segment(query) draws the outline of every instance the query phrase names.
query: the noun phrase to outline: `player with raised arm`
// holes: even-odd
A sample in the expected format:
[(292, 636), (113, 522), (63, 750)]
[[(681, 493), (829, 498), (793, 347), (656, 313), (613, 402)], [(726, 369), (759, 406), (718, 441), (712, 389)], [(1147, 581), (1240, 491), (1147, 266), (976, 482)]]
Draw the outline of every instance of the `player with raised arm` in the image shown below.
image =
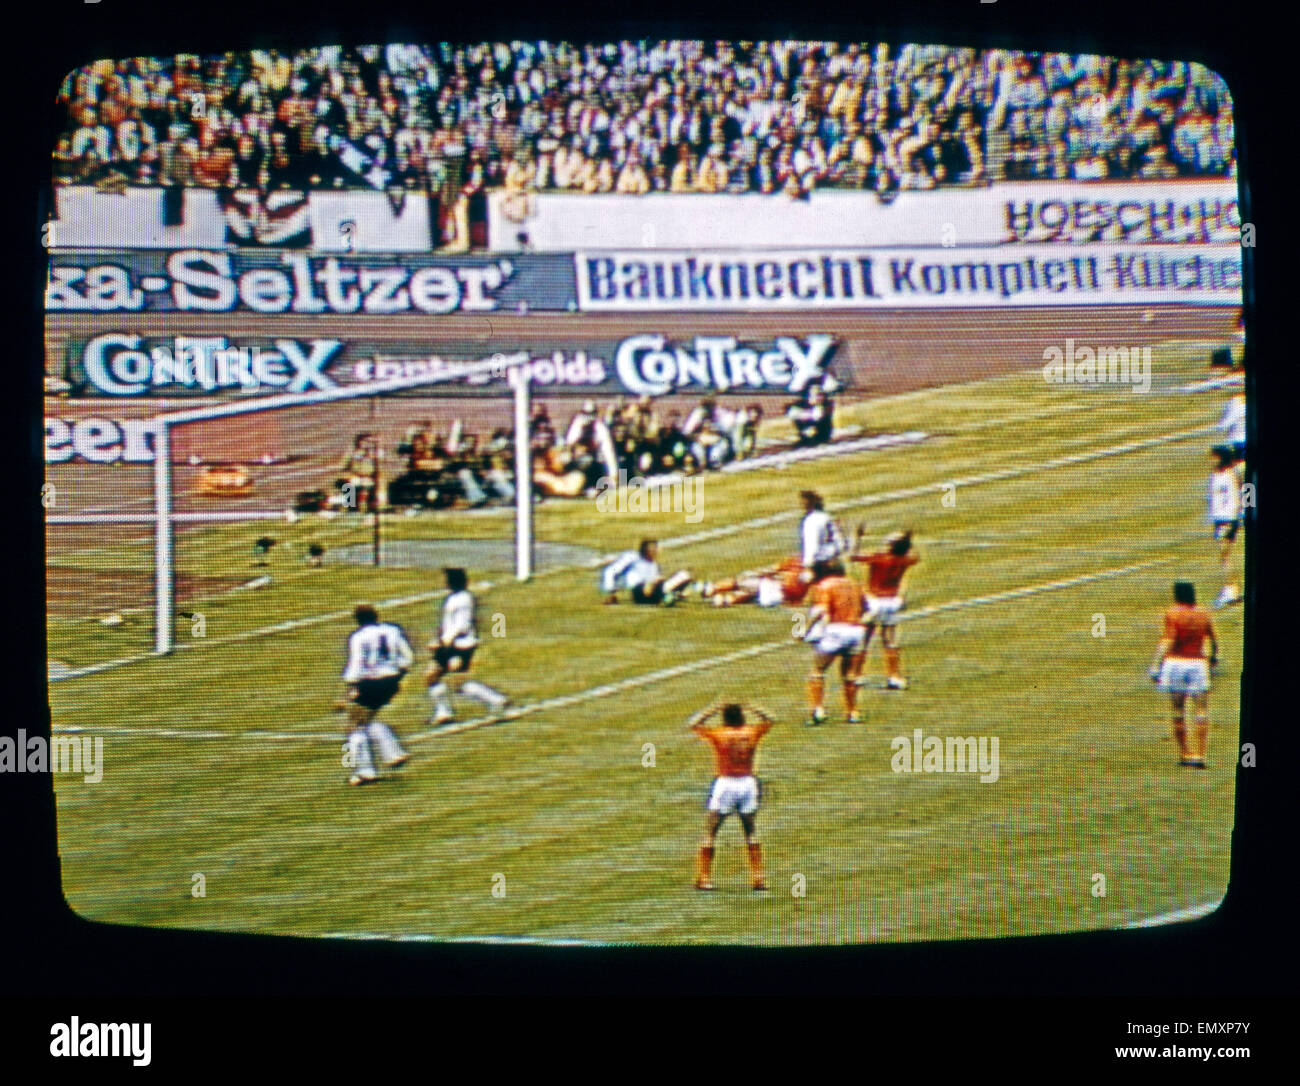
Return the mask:
[[(919, 561), (919, 556), (911, 552), (912, 534), (910, 530), (891, 534), (886, 538), (884, 549), (866, 554), (853, 554), (852, 561), (868, 565), (868, 582), (866, 592), (865, 638), (863, 649), (864, 657), (875, 629), (879, 625), (886, 670), (886, 689), (905, 690), (908, 682), (901, 674), (900, 659), (897, 643), (897, 620), (904, 603), (902, 585), (906, 572)], [(855, 550), (865, 533), (865, 527), (859, 523), (855, 535)]]
[(504, 694), (476, 680), (465, 680), (479, 642), (477, 631), (477, 600), (468, 588), (468, 578), (465, 569), (447, 568), (445, 572), (449, 594), (444, 602), (437, 636), (428, 643), (434, 659), (425, 675), (430, 698), (435, 705), (431, 725), (440, 726), (455, 720), (455, 714), (450, 702), (449, 684), (459, 684), (459, 692), (480, 702), (493, 712), (499, 712), (509, 705), (510, 699)]
[(378, 711), (390, 702), (399, 690), (402, 679), (413, 664), (414, 655), (402, 629), (394, 624), (379, 621), (377, 610), (369, 604), (361, 604), (353, 611), (357, 627), (347, 641), (347, 662), (343, 673), (344, 695), (339, 705), (346, 710), (349, 734), (347, 742), (348, 763), (354, 770), (348, 784), (365, 785), (378, 779), (372, 747), (373, 742), (386, 768), (397, 768), (410, 758), (390, 728), (375, 718)]
[(1232, 569), (1232, 548), (1242, 519), (1241, 480), (1233, 449), (1227, 446), (1216, 446), (1211, 452), (1214, 459), (1214, 466), (1209, 483), (1209, 511), (1214, 531), (1214, 537), (1219, 544), (1219, 556), (1225, 584), (1215, 601), (1216, 609), (1241, 601), (1241, 594)]
[[(757, 723), (746, 723), (746, 708), (734, 703), (715, 705), (696, 714), (688, 721), (688, 727), (711, 746), (714, 755), (716, 774), (707, 799), (703, 841), (699, 848), (695, 889), (709, 891), (714, 889), (711, 874), (717, 832), (725, 818), (734, 813), (739, 816), (745, 836), (752, 890), (767, 890), (763, 867), (761, 847), (756, 838), (756, 818), (760, 801), (760, 785), (754, 774), (754, 761), (758, 744), (772, 727), (774, 719), (761, 708), (750, 706), (748, 711), (759, 718)], [(710, 725), (709, 721), (720, 713), (722, 725)]]
[[(1180, 753), (1180, 765), (1204, 769), (1208, 742), (1208, 694), (1210, 687), (1210, 670), (1217, 665), (1218, 642), (1208, 611), (1196, 605), (1195, 589), (1193, 583), (1181, 581), (1173, 585), (1174, 604), (1165, 612), (1163, 636), (1158, 646), (1149, 674), (1162, 690), (1170, 695), (1173, 712), (1173, 729)], [(1192, 699), (1195, 715), (1195, 730), (1189, 742), (1185, 719), (1185, 704), (1188, 697)], [(1204, 648), (1206, 639), (1211, 647), (1207, 665)]]
[(837, 560), (826, 563), (818, 563), (807, 627), (802, 638), (813, 646), (812, 668), (808, 676), (809, 718), (806, 726), (819, 726), (827, 720), (824, 706), (825, 674), (833, 660), (839, 659), (847, 722), (858, 723), (861, 719), (856, 707), (858, 684), (865, 648), (865, 633), (862, 623), (863, 601), (860, 587), (845, 575), (843, 564)]

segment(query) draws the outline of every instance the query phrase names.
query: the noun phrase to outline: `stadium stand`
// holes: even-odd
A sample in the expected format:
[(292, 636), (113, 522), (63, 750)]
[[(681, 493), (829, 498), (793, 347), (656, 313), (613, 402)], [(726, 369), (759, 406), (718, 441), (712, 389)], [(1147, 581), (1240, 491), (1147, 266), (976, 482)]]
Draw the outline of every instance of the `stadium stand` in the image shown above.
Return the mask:
[(486, 190), (602, 192), (758, 192), (800, 197), (827, 186), (874, 190), (884, 199), (901, 190), (1031, 179), (1085, 180), (1227, 176), (1233, 173), (1232, 104), (1223, 80), (1196, 63), (1126, 62), (1091, 56), (908, 46), (795, 42), (727, 43), (662, 41), (589, 46), (537, 43), (331, 48), (96, 62), (70, 73), (58, 96), (67, 118), (54, 155), (56, 183), (296, 190), (363, 187), (422, 191), (447, 200)]

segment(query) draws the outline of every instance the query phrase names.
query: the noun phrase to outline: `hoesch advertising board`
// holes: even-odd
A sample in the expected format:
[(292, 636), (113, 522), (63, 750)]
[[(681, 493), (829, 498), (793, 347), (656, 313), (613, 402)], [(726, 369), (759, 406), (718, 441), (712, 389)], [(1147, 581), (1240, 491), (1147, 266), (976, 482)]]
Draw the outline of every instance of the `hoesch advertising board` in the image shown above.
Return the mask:
[(555, 193), (530, 194), (526, 202), (505, 191), (489, 197), (489, 234), (494, 248), (499, 251), (562, 252), (594, 248), (721, 249), (742, 246), (749, 249), (812, 248), (922, 248), (941, 245), (996, 246), (1025, 243), (1186, 245), (1241, 243), (1243, 224), (1235, 178), (1160, 181), (1092, 182), (1009, 182), (985, 187), (903, 191), (887, 201), (864, 191), (817, 189), (806, 200), (759, 194), (654, 193), (643, 195)]

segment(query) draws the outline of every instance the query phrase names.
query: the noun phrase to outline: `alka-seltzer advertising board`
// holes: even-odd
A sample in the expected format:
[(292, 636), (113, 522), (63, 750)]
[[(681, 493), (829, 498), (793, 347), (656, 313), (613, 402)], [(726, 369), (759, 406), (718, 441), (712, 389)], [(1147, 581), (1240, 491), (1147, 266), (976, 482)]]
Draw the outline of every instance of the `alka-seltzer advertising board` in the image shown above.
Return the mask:
[(429, 315), (529, 310), (570, 311), (577, 307), (572, 257), (568, 256), (451, 257), (431, 256), (320, 255), (299, 251), (232, 250), (227, 251), (192, 249), (176, 251), (54, 251), (45, 298), (48, 313), (194, 312), (205, 313)]

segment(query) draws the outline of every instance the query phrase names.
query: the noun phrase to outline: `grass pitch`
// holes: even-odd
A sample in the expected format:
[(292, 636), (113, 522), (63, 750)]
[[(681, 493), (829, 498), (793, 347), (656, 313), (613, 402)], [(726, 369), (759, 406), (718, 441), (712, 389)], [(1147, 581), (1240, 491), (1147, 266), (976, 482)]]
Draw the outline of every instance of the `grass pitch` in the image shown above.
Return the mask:
[[(481, 571), (479, 674), (525, 706), (519, 720), (436, 735), (421, 683), (413, 677), (384, 714), (415, 754), (397, 775), (369, 789), (345, 788), (341, 721), (332, 711), (352, 603), (373, 598), (422, 645), (436, 620), (438, 582), (429, 571), (302, 566), (302, 549), (365, 539), (356, 522), (310, 518), (268, 529), (280, 540), (265, 570), (249, 568), (252, 542), (267, 525), (227, 525), (185, 535), (177, 560), (193, 576), (270, 572), (271, 586), (191, 601), (205, 621), (201, 639), (180, 620), (181, 651), (50, 684), (55, 733), (77, 728), (105, 738), (102, 782), (57, 776), (58, 826), (66, 900), (81, 917), (112, 923), (276, 934), (589, 941), (610, 943), (799, 945), (1009, 936), (1110, 928), (1220, 900), (1228, 887), (1243, 609), (1215, 612), (1222, 659), (1211, 698), (1210, 769), (1178, 767), (1165, 702), (1145, 675), (1174, 578), (1192, 579), (1207, 604), (1221, 585), (1204, 503), (1211, 433), (1177, 436), (1214, 424), (1229, 392), (1178, 392), (1204, 375), (1200, 347), (1155, 348), (1152, 393), (1046, 385), (1037, 372), (908, 394), (842, 410), (840, 423), (932, 435), (923, 443), (749, 474), (703, 476), (701, 517), (601, 513), (587, 500), (539, 507), (538, 538), (615, 552), (650, 534), (663, 540), (661, 565), (712, 579), (775, 561), (795, 549), (799, 489), (815, 486), (848, 527), (865, 520), (871, 541), (907, 524), (923, 561), (911, 575), (901, 641), (909, 691), (863, 690), (864, 724), (844, 723), (837, 679), (828, 682), (829, 725), (802, 728), (808, 649), (791, 638), (792, 612), (684, 604), (672, 609), (601, 606), (593, 568), (553, 570), (524, 585)], [(759, 751), (765, 801), (759, 819), (772, 892), (748, 892), (738, 825), (723, 826), (711, 895), (691, 890), (692, 865), (712, 766), (708, 749), (683, 727), (689, 713), (722, 698), (762, 703), (780, 720)], [(982, 784), (977, 774), (893, 772), (891, 739), (922, 735), (998, 737), (1000, 778)], [(49, 655), (78, 668), (148, 652), (148, 610), (118, 628), (52, 617)], [(510, 515), (393, 517), (384, 530), (393, 538), (505, 538)], [(147, 552), (110, 542), (59, 562), (147, 572)], [(880, 678), (879, 646), (873, 645), (867, 674)], [(207, 896), (191, 894), (201, 872)]]

